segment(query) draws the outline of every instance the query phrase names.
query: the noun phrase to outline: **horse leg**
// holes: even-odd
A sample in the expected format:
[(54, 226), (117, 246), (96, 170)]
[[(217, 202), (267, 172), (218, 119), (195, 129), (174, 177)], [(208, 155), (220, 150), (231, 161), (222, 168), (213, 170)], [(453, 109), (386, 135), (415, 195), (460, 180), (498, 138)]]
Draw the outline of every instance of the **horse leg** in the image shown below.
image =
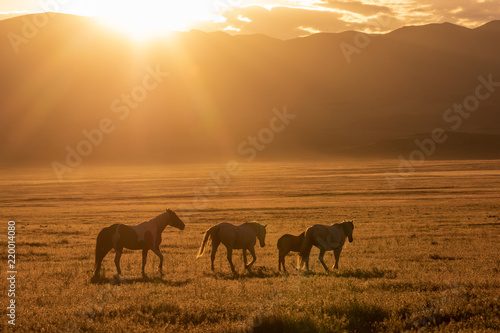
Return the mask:
[(234, 275), (236, 273), (233, 262), (232, 261), (232, 251), (233, 251), (232, 247), (226, 247), (227, 249), (227, 259), (230, 265), (231, 269)]
[(243, 257), (244, 265), (246, 268), (247, 262), (247, 258), (246, 249), (242, 249)]
[(250, 268), (254, 263), (256, 261), (256, 257), (254, 247), (251, 247), (248, 249), (253, 258), (250, 264), (246, 265), (245, 267), (246, 269), (250, 269)]
[(281, 271), (281, 267), (282, 267), (284, 272), (286, 272), (285, 259), (286, 255), (288, 254), (287, 251), (281, 250), (279, 252), (279, 271)]
[(159, 267), (159, 271), (162, 276), (163, 276), (163, 270), (162, 272), (163, 267), (163, 263), (164, 257), (159, 248), (153, 248), (152, 251), (158, 256), (160, 260)]
[(308, 271), (310, 270), (309, 267), (309, 256), (305, 258), (304, 258), (302, 262), (301, 269), (305, 264), (305, 268), (307, 272)]
[(281, 250), (279, 250), (278, 268), (279, 271), (281, 271), (281, 267), (283, 259), (284, 259), (283, 256), (283, 251)]
[(342, 249), (342, 247), (338, 247), (340, 248), (336, 248), (334, 251), (335, 258), (335, 262), (334, 269), (338, 269), (338, 264), (340, 256)]
[(325, 250), (324, 249), (320, 249), (320, 253), (318, 258), (321, 263), (326, 271), (328, 272), (329, 270), (325, 263), (323, 258), (325, 253)]
[(147, 260), (147, 256), (149, 249), (145, 248), (142, 251), (142, 274), (145, 278), (146, 274), (145, 273), (145, 268)]
[(217, 242), (213, 240), (212, 241), (211, 261), (211, 270), (214, 271), (214, 263), (217, 250), (220, 243), (221, 242)]
[(120, 263), (120, 259), (122, 254), (123, 248), (116, 248), (115, 251), (116, 251), (115, 258), (114, 260), (118, 275), (121, 275)]

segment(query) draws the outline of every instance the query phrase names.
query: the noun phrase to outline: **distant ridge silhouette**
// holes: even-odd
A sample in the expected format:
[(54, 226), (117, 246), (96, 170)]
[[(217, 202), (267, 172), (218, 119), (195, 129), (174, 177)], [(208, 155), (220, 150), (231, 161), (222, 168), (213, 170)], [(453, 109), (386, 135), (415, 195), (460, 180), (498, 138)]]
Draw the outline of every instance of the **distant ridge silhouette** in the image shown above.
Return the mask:
[[(64, 160), (67, 146), (73, 147), (86, 138), (82, 132), (97, 129), (102, 118), (110, 119), (115, 127), (112, 133), (106, 134), (85, 160), (91, 163), (126, 163), (136, 161), (143, 163), (162, 163), (174, 160), (199, 161), (239, 156), (237, 148), (240, 143), (269, 125), (273, 108), (286, 108), (298, 116), (260, 153), (259, 158), (300, 158), (302, 154), (333, 157), (350, 149), (349, 156), (366, 155), (366, 150), (351, 147), (372, 147), (370, 155), (396, 156), (410, 152), (400, 150), (397, 138), (413, 136), (417, 133), (430, 133), (436, 126), (450, 131), (450, 124), (442, 120), (445, 111), (474, 94), (480, 76), (500, 82), (500, 21), (492, 21), (473, 30), (448, 23), (401, 28), (383, 35), (368, 35), (355, 32), (324, 33), (283, 41), (263, 35), (230, 35), (221, 32), (207, 33), (195, 30), (157, 39), (139, 47), (122, 35), (106, 30), (89, 19), (65, 14), (51, 14), (47, 24), (40, 27), (23, 27), (34, 17), (29, 15), (0, 21), (0, 95), (0, 153), (4, 164), (49, 164), (55, 160)], [(434, 158), (490, 158), (497, 147), (500, 130), (500, 88), (493, 93), (453, 131), (459, 131), (460, 140), (443, 145)], [(120, 99), (144, 81), (148, 68), (170, 74), (133, 108)], [(340, 45), (351, 45), (358, 49), (347, 58)], [(120, 119), (126, 112), (114, 112), (112, 104), (118, 99), (114, 107), (128, 107), (127, 117)], [(355, 36), (362, 36), (368, 42), (362, 47), (356, 47)], [(13, 48), (12, 33), (23, 38)]]

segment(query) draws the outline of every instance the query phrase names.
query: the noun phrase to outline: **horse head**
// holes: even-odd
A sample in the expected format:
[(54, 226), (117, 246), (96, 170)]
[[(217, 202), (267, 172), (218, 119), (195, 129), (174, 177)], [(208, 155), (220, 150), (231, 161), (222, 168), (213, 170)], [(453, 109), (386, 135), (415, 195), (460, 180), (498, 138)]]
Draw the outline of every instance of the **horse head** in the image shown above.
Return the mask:
[(267, 225), (263, 226), (259, 224), (260, 227), (258, 228), (257, 237), (259, 240), (261, 248), (265, 246), (265, 242), (266, 230)]
[(183, 230), (185, 228), (185, 224), (182, 221), (176, 214), (175, 212), (170, 209), (166, 209), (167, 217), (168, 222), (167, 223), (173, 227)]
[(344, 220), (343, 224), (342, 222), (342, 227), (344, 231), (344, 232), (348, 238), (349, 242), (352, 243), (353, 241), (353, 232), (354, 228), (353, 221), (346, 221)]

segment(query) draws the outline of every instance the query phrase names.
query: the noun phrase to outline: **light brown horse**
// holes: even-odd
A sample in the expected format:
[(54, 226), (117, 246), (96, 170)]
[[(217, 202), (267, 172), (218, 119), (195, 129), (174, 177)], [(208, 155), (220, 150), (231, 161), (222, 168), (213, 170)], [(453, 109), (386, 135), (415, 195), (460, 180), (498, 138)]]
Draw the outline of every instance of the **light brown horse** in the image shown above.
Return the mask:
[[(236, 273), (232, 260), (232, 253), (233, 249), (242, 249), (243, 255), (244, 267), (249, 270), (256, 260), (256, 257), (254, 247), (258, 238), (261, 248), (265, 246), (266, 227), (268, 227), (255, 222), (251, 222), (237, 226), (227, 223), (221, 223), (212, 227), (206, 231), (198, 253), (197, 258), (202, 256), (209, 240), (211, 240), (212, 245), (211, 260), (211, 270), (214, 271), (214, 263), (215, 257), (218, 247), (221, 243), (225, 245), (227, 250), (227, 259), (230, 265), (232, 272)], [(247, 265), (247, 260), (246, 251), (249, 251), (253, 258), (252, 262)]]
[(280, 272), (282, 267), (286, 273), (285, 258), (288, 253), (292, 251), (295, 252), (300, 252), (303, 240), (305, 236), (305, 231), (298, 236), (295, 236), (290, 234), (286, 234), (279, 238), (277, 245), (279, 252), (279, 260), (278, 264)]
[(305, 233), (305, 238), (300, 251), (300, 268), (302, 268), (305, 263), (306, 270), (309, 270), (309, 257), (311, 249), (313, 245), (320, 249), (319, 259), (325, 270), (330, 271), (324, 262), (323, 257), (326, 251), (334, 251), (335, 259), (334, 269), (338, 268), (338, 264), (343, 245), (347, 237), (350, 243), (353, 241), (353, 232), (354, 228), (353, 221), (345, 221), (342, 223), (334, 224), (330, 226), (326, 225), (314, 225), (308, 228)]
[(186, 226), (172, 210), (168, 209), (165, 212), (148, 221), (135, 226), (130, 226), (122, 224), (114, 224), (101, 230), (97, 237), (95, 255), (95, 269), (94, 278), (98, 278), (102, 262), (107, 253), (113, 248), (116, 252), (114, 261), (116, 266), (117, 274), (121, 275), (120, 263), (120, 259), (124, 248), (136, 250), (142, 249), (142, 274), (145, 275), (145, 268), (148, 250), (152, 250), (160, 259), (159, 270), (162, 275), (163, 260), (163, 256), (160, 250), (160, 246), (162, 239), (161, 235), (167, 225), (183, 230)]

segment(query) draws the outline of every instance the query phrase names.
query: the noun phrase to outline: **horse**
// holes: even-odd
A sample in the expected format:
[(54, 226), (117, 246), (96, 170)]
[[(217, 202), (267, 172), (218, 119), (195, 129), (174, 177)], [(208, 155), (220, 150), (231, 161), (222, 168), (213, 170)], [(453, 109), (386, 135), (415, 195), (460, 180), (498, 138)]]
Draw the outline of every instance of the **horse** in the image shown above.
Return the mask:
[(278, 266), (280, 272), (282, 266), (285, 273), (286, 271), (285, 262), (285, 258), (288, 253), (292, 251), (295, 252), (300, 252), (301, 246), (305, 236), (305, 232), (302, 232), (300, 235), (296, 236), (290, 234), (286, 234), (279, 238), (277, 245), (279, 252), (279, 257)]
[(313, 245), (320, 249), (319, 260), (326, 271), (330, 271), (324, 262), (323, 257), (326, 251), (334, 251), (335, 259), (335, 264), (333, 268), (337, 270), (340, 255), (346, 239), (348, 237), (349, 243), (353, 242), (353, 234), (354, 226), (353, 221), (345, 221), (342, 223), (337, 223), (330, 226), (317, 224), (308, 228), (305, 233), (305, 238), (302, 244), (300, 252), (300, 267), (301, 269), (304, 265), (309, 272), (309, 257), (311, 249)]
[[(234, 275), (236, 272), (232, 260), (232, 253), (233, 249), (242, 249), (244, 264), (245, 269), (249, 270), (256, 260), (256, 257), (254, 247), (256, 243), (256, 239), (258, 239), (261, 247), (265, 246), (266, 227), (256, 222), (249, 223), (246, 223), (236, 226), (229, 223), (221, 223), (212, 227), (206, 231), (198, 253), (197, 258), (200, 258), (203, 254), (210, 239), (212, 244), (211, 261), (211, 270), (214, 271), (214, 263), (215, 257), (218, 247), (221, 243), (225, 245), (227, 250), (227, 259)], [(247, 265), (247, 258), (246, 251), (249, 251), (253, 258), (252, 262)]]
[(162, 266), (163, 268), (163, 256), (160, 250), (160, 246), (162, 239), (161, 235), (167, 225), (183, 230), (185, 225), (173, 210), (167, 209), (165, 212), (148, 221), (135, 226), (130, 226), (122, 224), (114, 224), (101, 230), (97, 237), (95, 253), (95, 269), (94, 278), (98, 278), (102, 261), (106, 255), (111, 249), (115, 250), (115, 257), (114, 261), (116, 266), (117, 274), (121, 275), (120, 263), (120, 259), (124, 248), (135, 250), (142, 249), (142, 274), (146, 277), (145, 268), (147, 256), (149, 250), (153, 251), (160, 259), (159, 268), (159, 272), (163, 275)]

